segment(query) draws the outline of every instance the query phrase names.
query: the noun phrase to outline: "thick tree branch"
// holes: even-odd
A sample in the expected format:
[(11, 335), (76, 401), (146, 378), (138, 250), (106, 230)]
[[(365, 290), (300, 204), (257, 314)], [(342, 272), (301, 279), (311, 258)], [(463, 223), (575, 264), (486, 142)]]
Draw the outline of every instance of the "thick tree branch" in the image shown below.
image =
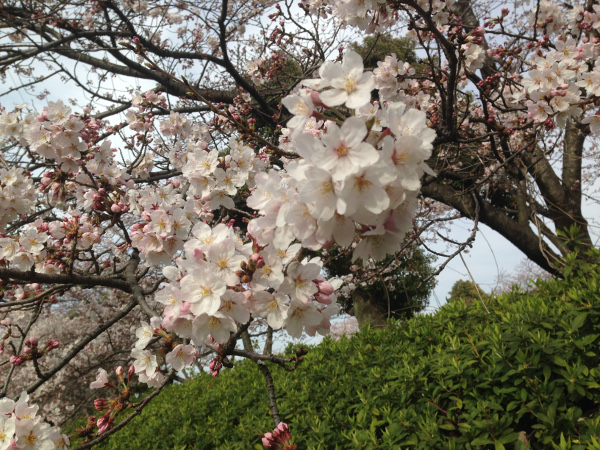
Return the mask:
[(48, 284), (54, 284), (77, 285), (88, 287), (101, 286), (119, 289), (127, 293), (132, 293), (131, 288), (129, 284), (121, 279), (113, 277), (101, 276), (83, 276), (74, 274), (70, 275), (58, 274), (44, 274), (31, 271), (21, 271), (14, 269), (0, 269), (0, 279), (9, 282), (10, 280), (27, 282), (31, 283)]

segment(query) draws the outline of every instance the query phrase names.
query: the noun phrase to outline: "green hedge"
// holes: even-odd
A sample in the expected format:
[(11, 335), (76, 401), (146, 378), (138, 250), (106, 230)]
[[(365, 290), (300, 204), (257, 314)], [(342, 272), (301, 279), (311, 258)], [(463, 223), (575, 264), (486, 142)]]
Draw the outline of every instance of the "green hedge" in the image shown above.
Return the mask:
[[(598, 416), (600, 361), (598, 350), (600, 327), (600, 266), (576, 262), (571, 265), (565, 281), (537, 282), (537, 291), (527, 294), (516, 291), (488, 301), (489, 315), (478, 301), (469, 307), (461, 300), (445, 306), (435, 314), (418, 317), (383, 331), (362, 330), (356, 337), (335, 341), (327, 340), (309, 352), (300, 368), (291, 373), (272, 367), (282, 419), (289, 424), (299, 449), (370, 448), (477, 449), (528, 448), (600, 448), (597, 441), (600, 431)], [(206, 374), (187, 384), (169, 387), (155, 399), (134, 422), (111, 438), (103, 448), (120, 449), (239, 449), (260, 448), (261, 434), (272, 429), (264, 380), (253, 363), (242, 363), (213, 379)]]

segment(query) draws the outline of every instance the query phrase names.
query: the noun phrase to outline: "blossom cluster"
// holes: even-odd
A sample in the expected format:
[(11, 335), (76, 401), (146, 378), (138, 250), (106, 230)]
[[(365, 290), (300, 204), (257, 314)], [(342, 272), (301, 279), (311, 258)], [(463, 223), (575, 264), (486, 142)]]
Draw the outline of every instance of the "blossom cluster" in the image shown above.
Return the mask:
[(264, 448), (272, 450), (296, 450), (297, 446), (291, 443), (292, 438), (291, 434), (289, 430), (289, 426), (285, 423), (281, 422), (272, 432), (266, 433), (262, 439), (262, 443)]
[(29, 213), (32, 209), (37, 193), (29, 176), (13, 167), (8, 169), (0, 168), (0, 230), (4, 229), (6, 225), (21, 216)]
[(41, 417), (37, 415), (38, 410), (38, 406), (29, 404), (29, 395), (23, 391), (19, 398), (16, 402), (7, 398), (0, 399), (0, 450), (12, 449), (33, 450), (56, 450), (66, 449), (69, 444), (69, 440), (67, 436), (59, 432), (58, 428), (52, 427), (48, 424), (42, 421)]
[[(293, 260), (300, 248), (298, 243), (282, 249), (243, 240), (231, 225), (220, 224), (212, 228), (204, 222), (198, 222), (192, 229), (192, 236), (183, 246), (183, 256), (175, 260), (177, 265), (164, 267), (163, 273), (169, 281), (155, 296), (155, 300), (165, 306), (162, 319), (156, 318), (149, 324), (143, 324), (136, 333), (139, 339), (133, 352), (135, 370), (143, 381), (156, 386), (163, 378), (156, 355), (144, 349), (153, 337), (171, 333), (182, 339), (190, 339), (194, 345), (201, 346), (212, 343), (226, 343), (231, 334), (254, 317), (264, 317), (273, 329), (285, 328), (290, 335), (299, 338), (304, 330), (313, 336), (316, 332), (326, 334), (330, 326), (329, 318), (339, 310), (335, 302), (334, 287), (321, 276), (322, 264), (319, 259), (299, 262)], [(177, 345), (166, 355), (164, 362), (179, 370), (193, 362), (195, 349), (190, 345)]]
[(87, 151), (88, 147), (85, 141), (81, 139), (80, 133), (85, 127), (84, 122), (77, 117), (71, 115), (71, 108), (65, 106), (61, 99), (60, 100), (56, 102), (49, 102), (48, 107), (34, 120), (25, 119), (25, 122), (30, 122), (28, 127), (23, 129), (23, 136), (34, 150), (38, 154), (49, 160), (55, 160), (63, 171), (77, 172), (79, 168), (78, 163), (83, 153)]
[[(330, 326), (329, 318), (338, 311), (335, 290), (342, 283), (326, 281), (322, 275), (323, 263), (319, 258), (303, 259), (297, 255), (301, 247), (317, 250), (336, 243), (341, 246), (356, 245), (353, 258), (380, 259), (398, 250), (407, 230), (411, 228), (422, 174), (431, 171), (424, 162), (430, 155), (435, 134), (427, 125), (425, 113), (399, 102), (382, 104), (376, 128), (375, 117), (363, 112), (338, 124), (331, 120), (311, 128), (309, 124), (329, 108), (342, 105), (357, 111), (369, 106), (375, 76), (364, 70), (362, 60), (356, 52), (348, 52), (341, 63), (326, 62), (319, 70), (319, 78), (305, 81), (305, 85), (317, 90), (302, 89), (284, 99), (283, 104), (295, 115), (288, 123), (286, 149), (299, 155), (298, 159), (285, 160), (283, 170), (258, 171), (254, 174), (251, 194), (245, 202), (260, 215), (248, 223), (248, 237), (241, 236), (231, 222), (212, 226), (197, 220), (186, 240), (187, 231), (193, 222), (177, 207), (185, 203), (170, 184), (158, 191), (130, 191), (131, 211), (144, 221), (134, 225), (133, 245), (145, 252), (147, 261), (153, 262), (152, 254), (167, 255), (161, 263), (175, 257), (176, 266), (166, 266), (162, 272), (169, 281), (155, 295), (155, 300), (165, 306), (162, 319), (155, 318), (138, 329), (138, 344), (132, 353), (136, 374), (151, 385), (158, 385), (163, 377), (157, 357), (145, 348), (152, 338), (171, 333), (198, 346), (225, 343), (238, 327), (257, 317), (265, 318), (273, 329), (285, 329), (292, 337), (327, 333)], [(231, 140), (229, 153), (224, 157), (200, 142), (193, 145), (182, 167), (182, 177), (189, 185), (188, 194), (213, 200), (217, 191), (231, 196), (250, 179), (248, 170), (256, 160), (251, 149)], [(182, 367), (191, 363), (194, 350), (192, 346), (182, 345), (171, 350), (164, 360), (168, 365)]]
[[(512, 96), (514, 102), (523, 98), (528, 109), (528, 117), (536, 122), (545, 122), (550, 118), (563, 127), (568, 118), (576, 118), (582, 115), (582, 107), (586, 102), (587, 96), (595, 96), (599, 94), (600, 67), (596, 65), (590, 70), (590, 62), (596, 61), (600, 53), (598, 46), (591, 42), (580, 44), (573, 38), (555, 40), (555, 49), (541, 55), (535, 55), (529, 60), (530, 68), (528, 76), (522, 79), (522, 91), (515, 91)], [(593, 133), (600, 132), (600, 117), (593, 115), (582, 118), (582, 123), (589, 123)]]
[(260, 217), (250, 222), (248, 228), (260, 246), (272, 242), (277, 247), (284, 248), (296, 239), (305, 247), (314, 250), (326, 248), (335, 243), (343, 247), (351, 245), (357, 240), (353, 258), (380, 260), (399, 249), (405, 234), (411, 227), (417, 204), (416, 199), (420, 189), (420, 177), (426, 172), (434, 174), (424, 161), (430, 157), (435, 133), (427, 124), (425, 113), (399, 102), (389, 102), (382, 105), (376, 115), (362, 114), (350, 117), (340, 125), (328, 120), (320, 134), (305, 128), (313, 116), (322, 114), (316, 110), (318, 104), (323, 108), (343, 105), (350, 109), (373, 108), (369, 102), (374, 83), (373, 74), (364, 71), (361, 57), (356, 52), (347, 52), (341, 63), (325, 62), (319, 70), (320, 79), (305, 80), (304, 84), (321, 92), (305, 90), (284, 99), (283, 103), (294, 116), (287, 125), (292, 128), (285, 148), (301, 155), (301, 159), (287, 161), (283, 171), (274, 170), (256, 175), (257, 187), (247, 201), (249, 206), (259, 211)]
[(11, 237), (0, 237), (0, 261), (7, 263), (20, 270), (26, 271), (35, 265), (35, 272), (48, 274), (60, 273), (65, 266), (64, 258), (59, 256), (53, 251), (49, 252), (48, 249), (88, 249), (100, 241), (100, 233), (98, 228), (93, 225), (89, 217), (82, 217), (75, 212), (73, 217), (65, 217), (60, 221), (45, 222), (41, 219), (36, 220), (31, 226), (27, 227), (18, 239)]
[(212, 220), (214, 211), (222, 207), (230, 209), (236, 207), (233, 198), (243, 186), (252, 185), (254, 173), (264, 166), (262, 162), (248, 146), (242, 145), (232, 138), (230, 142), (230, 149), (227, 155), (220, 156), (217, 150), (209, 149), (205, 141), (201, 140), (188, 143), (188, 153), (184, 160), (180, 160), (182, 176), (186, 183), (186, 195), (180, 193), (181, 182), (177, 179), (163, 186), (155, 186), (149, 189), (129, 189), (124, 206), (142, 220), (133, 226), (132, 244), (143, 253), (148, 264), (169, 264), (172, 258), (183, 249), (183, 243), (189, 237), (190, 227), (199, 220)]
[[(398, 12), (389, 4), (382, 0), (302, 0), (299, 6), (309, 13), (326, 17), (331, 14), (337, 18), (343, 26), (352, 26), (368, 33), (384, 32), (395, 25), (398, 20)], [(421, 10), (426, 14), (431, 15), (432, 19), (437, 26), (441, 28), (448, 23), (449, 9), (454, 2), (437, 0), (433, 1), (424, 1), (420, 0), (416, 2)]]

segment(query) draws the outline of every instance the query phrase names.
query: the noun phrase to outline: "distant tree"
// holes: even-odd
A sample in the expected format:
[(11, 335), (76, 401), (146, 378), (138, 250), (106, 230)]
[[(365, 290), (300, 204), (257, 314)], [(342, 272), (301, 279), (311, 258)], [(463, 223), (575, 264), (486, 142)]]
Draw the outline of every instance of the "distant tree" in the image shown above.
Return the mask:
[(363, 266), (355, 265), (351, 262), (351, 253), (335, 248), (329, 252), (332, 262), (328, 268), (329, 275), (345, 277), (349, 290), (343, 291), (346, 295), (339, 302), (345, 311), (355, 316), (360, 327), (367, 325), (378, 327), (387, 327), (387, 319), (409, 319), (427, 307), (429, 297), (436, 284), (436, 280), (432, 276), (434, 258), (419, 248), (409, 248), (395, 257), (389, 257), (380, 262), (365, 264)]
[(386, 56), (395, 53), (398, 59), (408, 63), (414, 68), (414, 64), (418, 63), (419, 59), (415, 51), (416, 44), (414, 40), (406, 37), (396, 38), (388, 34), (379, 34), (375, 35), (366, 36), (360, 44), (356, 43), (352, 43), (350, 47), (363, 57), (365, 67), (370, 68), (378, 68), (377, 62), (385, 60)]
[(535, 289), (535, 285), (530, 281), (533, 280), (542, 279), (547, 280), (551, 278), (551, 274), (541, 268), (531, 261), (523, 258), (518, 264), (512, 271), (513, 272), (502, 271), (498, 274), (496, 287), (494, 289), (494, 293), (501, 293), (510, 292), (515, 286), (522, 290), (530, 292)]
[(465, 299), (466, 303), (470, 305), (478, 301), (481, 297), (484, 301), (490, 297), (479, 285), (469, 280), (457, 280), (453, 286), (449, 294), (449, 298), (447, 298), (447, 302), (449, 303), (456, 300)]

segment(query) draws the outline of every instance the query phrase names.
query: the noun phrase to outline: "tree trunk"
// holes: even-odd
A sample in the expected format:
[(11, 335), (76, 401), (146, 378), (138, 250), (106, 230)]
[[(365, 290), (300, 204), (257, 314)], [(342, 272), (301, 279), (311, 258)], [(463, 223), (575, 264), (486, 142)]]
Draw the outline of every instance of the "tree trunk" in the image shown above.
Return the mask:
[(353, 294), (353, 307), (354, 313), (360, 329), (368, 325), (369, 325), (373, 328), (388, 328), (387, 320), (389, 315), (389, 305), (387, 301), (382, 301), (382, 299), (375, 297), (374, 293), (360, 290), (356, 290)]

